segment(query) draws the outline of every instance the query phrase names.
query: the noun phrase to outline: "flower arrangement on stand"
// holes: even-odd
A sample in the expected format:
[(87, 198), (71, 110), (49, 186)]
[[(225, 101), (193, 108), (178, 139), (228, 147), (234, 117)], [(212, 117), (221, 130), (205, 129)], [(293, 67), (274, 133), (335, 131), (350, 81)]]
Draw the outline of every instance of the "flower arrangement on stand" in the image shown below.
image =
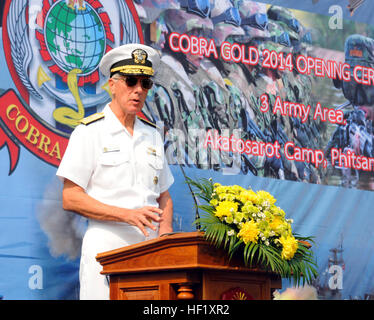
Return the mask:
[(203, 179), (195, 181), (187, 177), (187, 181), (194, 190), (194, 195), (205, 201), (205, 204), (198, 205), (198, 209), (202, 209), (203, 214), (194, 221), (204, 233), (206, 239), (216, 246), (226, 250), (230, 259), (235, 255), (239, 254), (243, 257), (245, 265), (251, 267), (257, 266), (278, 273), (283, 278), (292, 279), (298, 286), (301, 280), (303, 284), (309, 283), (317, 277), (316, 265), (310, 243), (314, 242), (311, 237), (302, 237), (292, 232), (292, 220), (286, 218), (285, 213), (281, 208), (275, 205), (276, 199), (268, 192), (261, 190), (257, 192), (237, 185), (227, 186), (215, 183), (210, 179)]

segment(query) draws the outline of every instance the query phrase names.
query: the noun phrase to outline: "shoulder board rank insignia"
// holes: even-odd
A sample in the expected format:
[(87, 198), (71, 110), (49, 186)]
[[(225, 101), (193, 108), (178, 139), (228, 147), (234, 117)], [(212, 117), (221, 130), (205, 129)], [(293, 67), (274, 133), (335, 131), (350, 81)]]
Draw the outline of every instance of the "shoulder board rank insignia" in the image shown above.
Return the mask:
[(141, 117), (137, 116), (138, 119), (144, 123), (151, 126), (155, 128), (157, 128), (156, 124), (153, 123)]
[(100, 119), (104, 118), (104, 113), (102, 112), (98, 113), (96, 113), (89, 116), (81, 120), (80, 123), (85, 124), (83, 125), (87, 125), (96, 121)]

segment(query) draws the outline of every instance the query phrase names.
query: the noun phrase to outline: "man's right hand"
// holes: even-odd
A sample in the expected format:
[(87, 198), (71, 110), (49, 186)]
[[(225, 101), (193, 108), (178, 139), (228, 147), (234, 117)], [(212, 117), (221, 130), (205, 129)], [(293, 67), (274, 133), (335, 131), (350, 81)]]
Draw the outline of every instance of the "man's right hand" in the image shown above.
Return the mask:
[(146, 206), (141, 208), (135, 209), (125, 209), (126, 211), (121, 217), (123, 221), (131, 225), (138, 227), (143, 233), (146, 237), (150, 235), (147, 233), (146, 226), (155, 231), (157, 230), (156, 226), (151, 223), (154, 221), (160, 223), (162, 220), (162, 210), (156, 207)]

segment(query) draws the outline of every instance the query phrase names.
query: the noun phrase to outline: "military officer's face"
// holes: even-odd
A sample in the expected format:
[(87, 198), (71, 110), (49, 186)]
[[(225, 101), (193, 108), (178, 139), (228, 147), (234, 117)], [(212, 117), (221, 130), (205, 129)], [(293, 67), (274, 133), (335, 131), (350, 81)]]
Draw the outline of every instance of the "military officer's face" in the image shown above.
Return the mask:
[(118, 105), (125, 114), (135, 114), (139, 112), (142, 108), (146, 99), (149, 88), (151, 86), (149, 83), (150, 79), (145, 76), (128, 76), (116, 75), (110, 79), (109, 84), (112, 93), (113, 99)]

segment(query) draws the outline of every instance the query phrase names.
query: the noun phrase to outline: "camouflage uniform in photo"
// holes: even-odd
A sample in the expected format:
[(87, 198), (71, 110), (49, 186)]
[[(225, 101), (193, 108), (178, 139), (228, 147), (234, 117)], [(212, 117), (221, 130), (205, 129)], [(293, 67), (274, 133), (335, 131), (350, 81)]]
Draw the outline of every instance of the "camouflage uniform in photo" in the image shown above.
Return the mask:
[(180, 9), (180, 0), (142, 0), (140, 4), (135, 1), (133, 1), (135, 7), (141, 23), (148, 24), (152, 23), (160, 17), (165, 10), (172, 9)]
[[(186, 139), (188, 164), (196, 165), (200, 168), (206, 168), (210, 166), (209, 159), (198, 159), (202, 152), (201, 147), (202, 142), (200, 138), (196, 140), (193, 130), (199, 130), (213, 127), (212, 121), (212, 117), (205, 105), (207, 98), (203, 96), (203, 90), (202, 85), (200, 85), (202, 77), (196, 78), (196, 73), (203, 73), (200, 69), (191, 62), (185, 54), (181, 54), (177, 55), (170, 51), (167, 61), (174, 60), (173, 64), (177, 63), (184, 68), (182, 72), (178, 71), (170, 64), (164, 68), (164, 73), (163, 78), (166, 83), (165, 85), (172, 93), (176, 108), (175, 114), (176, 116), (176, 122), (174, 128), (179, 125), (176, 123), (182, 124), (182, 129)], [(196, 35), (196, 33), (209, 34), (213, 27), (212, 22), (208, 19), (203, 19), (197, 15), (180, 10), (169, 10), (165, 12), (165, 22), (168, 27), (169, 31), (172, 30), (181, 34)], [(161, 61), (168, 64), (165, 58)]]
[(267, 12), (269, 19), (275, 21), (284, 31), (288, 33), (289, 37), (290, 37), (291, 45), (296, 47), (299, 41), (300, 23), (295, 17), (293, 13), (288, 9), (283, 7), (275, 6), (277, 5), (272, 5)]
[[(250, 100), (253, 96), (253, 80), (257, 72), (254, 67), (249, 67), (241, 63), (225, 62), (221, 61), (225, 75), (226, 86), (229, 91), (229, 103), (230, 117), (233, 121), (231, 128), (243, 128), (242, 139), (260, 140), (264, 137), (256, 122), (255, 112), (251, 105)], [(222, 25), (221, 29), (216, 29), (216, 24), (213, 34), (216, 43), (220, 44), (224, 41), (242, 43), (249, 46), (254, 38), (263, 38), (268, 36), (267, 31), (250, 26), (244, 19), (261, 12), (266, 14), (264, 5), (251, 1), (235, 1), (234, 4), (239, 10), (240, 18), (240, 26), (232, 24), (231, 26), (227, 23), (221, 23), (217, 25)], [(242, 172), (247, 174), (248, 170), (257, 175), (263, 169), (264, 157), (248, 156), (244, 154), (242, 156)], [(231, 101), (236, 103), (230, 103)]]
[(341, 87), (345, 97), (353, 104), (359, 106), (363, 105), (368, 106), (374, 105), (374, 85), (365, 85), (356, 82), (353, 77), (353, 70), (356, 65), (366, 66), (364, 67), (374, 68), (374, 39), (357, 34), (355, 34), (350, 36), (346, 39), (344, 51), (345, 51), (345, 62), (351, 66), (351, 81), (340, 81), (340, 87)]

